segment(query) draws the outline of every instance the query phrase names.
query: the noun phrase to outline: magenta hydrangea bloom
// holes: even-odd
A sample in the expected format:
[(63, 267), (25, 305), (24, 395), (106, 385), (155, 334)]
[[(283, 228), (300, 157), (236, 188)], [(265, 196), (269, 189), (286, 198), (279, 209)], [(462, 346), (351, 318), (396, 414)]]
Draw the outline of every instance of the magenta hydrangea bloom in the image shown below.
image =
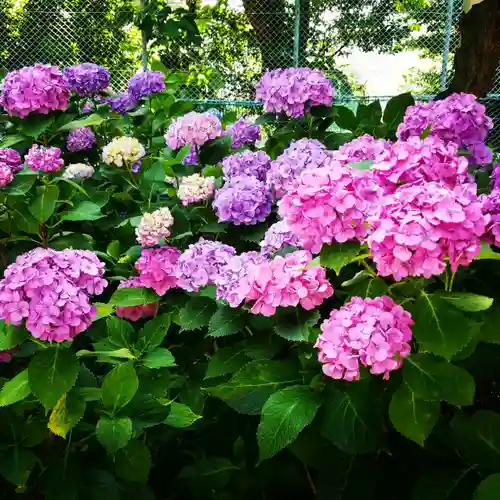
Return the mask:
[(439, 138), (430, 136), (422, 140), (418, 137), (412, 136), (405, 141), (397, 141), (378, 156), (372, 168), (375, 176), (388, 192), (393, 192), (400, 184), (427, 181), (437, 181), (450, 188), (471, 181), (468, 172), (468, 163), (465, 157), (458, 157), (458, 146), (452, 142), (446, 144)]
[(162, 92), (166, 89), (163, 72), (157, 71), (142, 71), (131, 77), (128, 83), (128, 92), (137, 100), (148, 97), (154, 93), (158, 93)]
[(292, 233), (297, 236), (302, 247), (314, 253), (319, 253), (323, 244), (329, 244), (333, 241), (341, 243), (354, 239), (363, 241), (367, 233), (365, 221), (378, 197), (378, 188), (371, 176), (353, 169), (338, 162), (331, 160), (327, 166), (304, 171), (299, 178), (295, 188), (287, 193), (279, 203), (279, 213)]
[(289, 254), (283, 257), (278, 256), (272, 260), (249, 266), (240, 282), (238, 289), (236, 293), (243, 297), (246, 303), (253, 302), (251, 313), (269, 316), (275, 314), (277, 307), (295, 307), (300, 304), (305, 310), (311, 310), (318, 306), (327, 298), (333, 295), (333, 289), (331, 285), (326, 279), (325, 269), (319, 266), (310, 265), (312, 257), (309, 252), (300, 250)]
[(84, 63), (68, 67), (64, 69), (64, 75), (69, 83), (71, 90), (80, 96), (93, 96), (103, 91), (109, 86), (110, 76), (108, 71), (103, 67), (93, 63)]
[(222, 161), (222, 169), (226, 180), (230, 180), (235, 177), (240, 176), (250, 176), (255, 177), (261, 181), (265, 181), (270, 167), (271, 158), (263, 151), (257, 151), (255, 152), (247, 150), (246, 151), (225, 157)]
[(376, 159), (381, 154), (390, 147), (392, 143), (390, 141), (383, 139), (377, 139), (367, 134), (362, 136), (344, 144), (336, 151), (330, 152), (333, 159), (343, 163), (354, 163), (367, 160), (372, 161)]
[(491, 184), (492, 190), (500, 190), (500, 163), (496, 163), (493, 165), (493, 169), (491, 177)]
[(266, 261), (265, 257), (256, 252), (246, 252), (239, 255), (235, 255), (229, 258), (226, 265), (224, 265), (214, 279), (216, 286), (216, 295), (218, 299), (227, 301), (231, 307), (235, 307), (239, 306), (245, 297), (240, 293), (239, 284), (242, 279), (246, 276), (248, 269), (251, 265), (260, 264)]
[(333, 83), (319, 71), (308, 68), (287, 68), (285, 69), (276, 69), (265, 73), (256, 87), (256, 100), (263, 102), (265, 111), (277, 114), (282, 113), (294, 118), (300, 117), (312, 107), (322, 105), (331, 106), (334, 96)]
[(264, 235), (264, 239), (260, 243), (262, 255), (269, 256), (288, 246), (295, 247), (300, 247), (299, 238), (292, 232), (291, 232), (285, 221), (282, 220), (272, 225), (271, 225)]
[(215, 283), (216, 278), (232, 256), (236, 253), (234, 248), (219, 242), (211, 241), (200, 238), (197, 243), (189, 245), (188, 249), (183, 252), (179, 259), (178, 266), (178, 286), (183, 289), (189, 291), (197, 291), (204, 286)]
[(254, 145), (261, 137), (261, 133), (260, 126), (252, 123), (251, 121), (246, 118), (241, 118), (227, 127), (227, 128), (223, 133), (223, 135), (232, 135), (232, 147), (236, 149), (243, 147), (245, 145)]
[(46, 147), (33, 144), (33, 145), (25, 156), (25, 164), (34, 171), (49, 173), (47, 172), (57, 172), (64, 166), (64, 162), (61, 156), (61, 150), (56, 147)]
[(360, 364), (369, 369), (371, 374), (377, 375), (383, 374), (385, 379), (389, 378), (390, 372), (401, 368), (403, 361), (410, 353), (411, 348), (409, 343), (412, 339), (411, 327), (414, 322), (411, 315), (387, 296), (373, 298), (366, 298), (354, 297), (340, 309), (332, 311), (329, 318), (321, 324), (321, 333), (315, 345), (319, 350), (318, 359), (323, 365), (323, 371), (326, 376), (336, 379), (342, 379), (348, 381), (358, 380), (360, 376)]
[(265, 184), (254, 177), (243, 176), (233, 178), (222, 187), (216, 191), (212, 205), (216, 211), (217, 216), (220, 222), (230, 222), (236, 225), (252, 225), (265, 220), (271, 211), (271, 196)]
[(107, 281), (103, 279), (104, 265), (93, 252), (82, 250), (70, 250), (56, 251), (51, 249), (37, 248), (18, 257), (15, 263), (8, 266), (0, 283), (0, 318), (15, 325), (21, 324), (23, 319), (26, 319), (26, 328), (33, 336), (40, 339), (59, 342), (69, 340), (89, 327), (95, 317), (96, 312), (90, 301), (92, 295), (100, 295), (107, 285)]
[(123, 92), (123, 93), (113, 96), (104, 99), (103, 102), (108, 104), (111, 111), (122, 114), (123, 115), (130, 111), (134, 110), (138, 105), (138, 100), (128, 92)]
[(11, 350), (7, 350), (9, 351), (0, 351), (0, 363), (9, 363), (12, 359), (12, 354)]
[(14, 179), (14, 175), (12, 171), (6, 164), (0, 163), (0, 188), (2, 188), (6, 186), (11, 183)]
[(166, 145), (173, 149), (178, 149), (188, 144), (197, 147), (201, 146), (207, 142), (221, 136), (222, 132), (222, 128), (220, 120), (212, 114), (208, 112), (201, 113), (195, 112), (190, 112), (176, 119), (169, 127), (165, 135)]
[[(158, 302), (148, 304), (144, 304), (136, 306), (121, 307), (117, 307), (115, 312), (118, 317), (133, 321), (137, 321), (140, 319), (155, 316), (158, 310)], [(124, 281), (119, 284), (118, 288), (143, 288), (146, 286), (137, 276)]]
[(0, 165), (4, 165), (8, 167), (13, 173), (17, 173), (23, 169), (23, 165), (22, 160), (20, 154), (16, 150), (9, 148), (0, 148)]
[(482, 238), (486, 243), (496, 245), (494, 246), (500, 247), (500, 191), (494, 189), (490, 194), (479, 196), (482, 203), (483, 212), (486, 218), (487, 223), (486, 227), (486, 231)]
[(384, 276), (393, 276), (395, 280), (400, 280), (408, 276), (422, 276), (428, 278), (434, 275), (439, 275), (445, 270), (447, 257), (453, 272), (457, 271), (459, 265), (468, 266), (480, 251), (480, 238), (485, 232), (487, 218), (482, 214), (481, 200), (477, 197), (475, 184), (466, 184), (451, 190), (435, 182), (403, 186), (392, 195), (383, 199), (379, 214), (368, 220), (373, 229), (367, 240), (379, 275)]
[(146, 249), (142, 249), (140, 257), (135, 265), (136, 269), (140, 272), (139, 278), (141, 283), (148, 288), (152, 288), (158, 295), (163, 296), (169, 289), (177, 287), (177, 267), (179, 258), (181, 254), (177, 248), (169, 246), (165, 246), (158, 248)]
[(35, 64), (34, 66), (22, 68), (8, 73), (2, 82), (3, 88), (0, 97), (0, 104), (10, 116), (17, 116), (23, 118), (34, 112), (45, 114), (57, 110), (67, 110), (71, 93), (67, 80), (63, 76), (58, 67), (49, 65)]
[(67, 149), (71, 152), (77, 152), (82, 151), (91, 150), (96, 141), (95, 135), (91, 129), (87, 127), (83, 127), (72, 130), (69, 134), (66, 141)]
[(463, 93), (455, 93), (442, 100), (433, 101), (426, 103), (420, 103), (407, 108), (403, 122), (398, 126), (397, 134), (399, 139), (405, 140), (412, 136), (420, 136), (425, 130), (430, 128), (430, 135), (440, 138), (445, 142), (453, 142), (460, 147), (464, 147), (471, 152), (478, 154), (477, 158), (472, 158), (472, 163), (479, 163), (487, 159), (486, 163), (491, 162), (491, 156), (485, 155), (484, 144), (489, 131), (493, 128), (493, 122), (486, 114), (486, 108), (478, 102), (475, 95)]
[(267, 175), (267, 184), (277, 198), (284, 196), (287, 191), (293, 187), (297, 179), (304, 170), (321, 167), (330, 157), (330, 152), (326, 150), (325, 145), (314, 139), (301, 139), (292, 142), (288, 148), (275, 160), (271, 162), (269, 171)]

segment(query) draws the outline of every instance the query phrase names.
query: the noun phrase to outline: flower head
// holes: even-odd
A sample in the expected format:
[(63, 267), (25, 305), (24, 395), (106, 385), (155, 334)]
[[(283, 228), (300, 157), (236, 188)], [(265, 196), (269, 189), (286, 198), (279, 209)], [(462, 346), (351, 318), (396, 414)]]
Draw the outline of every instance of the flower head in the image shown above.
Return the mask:
[(63, 167), (64, 163), (63, 159), (61, 157), (61, 150), (56, 147), (46, 147), (33, 144), (33, 145), (25, 156), (25, 163), (31, 170), (41, 172), (57, 172)]
[(35, 64), (34, 66), (22, 68), (8, 73), (2, 82), (2, 93), (0, 97), (0, 104), (10, 116), (17, 116), (23, 118), (34, 112), (45, 114), (55, 110), (67, 110), (71, 93), (68, 83), (61, 73), (58, 67), (49, 65)]
[(80, 96), (93, 96), (105, 90), (109, 85), (110, 77), (109, 73), (104, 67), (91, 63), (84, 63), (65, 68), (64, 75), (68, 81), (72, 91), (73, 91)]
[(163, 72), (158, 71), (142, 71), (131, 77), (128, 83), (128, 92), (137, 100), (148, 97), (154, 93), (162, 92), (166, 89)]
[(485, 215), (487, 223), (486, 231), (482, 238), (487, 243), (500, 247), (500, 191), (495, 189), (490, 194), (479, 196), (482, 203), (483, 214)]
[(197, 165), (198, 163), (198, 157), (197, 152), (195, 146), (191, 146), (187, 155), (184, 157), (183, 162), (184, 165)]
[(82, 127), (72, 130), (68, 135), (66, 145), (68, 150), (71, 152), (75, 152), (91, 150), (96, 141), (95, 135), (91, 129), (87, 127)]
[(298, 247), (300, 246), (298, 237), (288, 228), (285, 221), (282, 220), (272, 225), (271, 225), (264, 235), (264, 239), (260, 243), (262, 255), (269, 256), (288, 246), (293, 247)]
[(109, 104), (110, 110), (114, 112), (119, 113), (123, 115), (130, 111), (134, 110), (138, 104), (138, 100), (128, 92), (123, 92), (123, 93), (110, 97), (104, 99), (103, 102)]
[(136, 269), (140, 272), (139, 278), (144, 287), (151, 288), (159, 295), (163, 296), (169, 289), (177, 287), (177, 269), (180, 252), (177, 248), (170, 246), (163, 246), (158, 248), (142, 249), (140, 257), (135, 265)]
[(138, 227), (136, 230), (137, 241), (143, 246), (153, 246), (159, 244), (164, 239), (170, 237), (170, 228), (173, 224), (174, 220), (168, 207), (161, 207), (161, 208), (150, 213), (145, 213), (142, 217)]
[(178, 197), (184, 206), (206, 200), (212, 197), (214, 190), (215, 177), (205, 177), (199, 174), (192, 174), (192, 175), (181, 178), (177, 194)]
[(6, 164), (0, 163), (0, 188), (2, 188), (6, 186), (11, 183), (14, 179), (14, 175), (12, 171)]
[(369, 160), (373, 161), (374, 160), (387, 149), (391, 147), (391, 142), (384, 139), (376, 139), (369, 135), (365, 134), (351, 141), (344, 144), (337, 150), (330, 153), (333, 159), (345, 164)]
[(271, 160), (267, 153), (260, 151), (255, 152), (247, 150), (246, 151), (227, 156), (222, 161), (222, 168), (226, 180), (230, 180), (235, 177), (240, 176), (251, 176), (255, 177), (261, 181), (265, 181), (267, 173), (270, 167)]
[(232, 135), (232, 147), (236, 149), (243, 147), (245, 145), (254, 145), (261, 137), (260, 126), (252, 123), (246, 118), (240, 118), (240, 119), (228, 126), (223, 135)]
[(72, 180), (92, 177), (94, 173), (94, 168), (90, 165), (82, 163), (78, 163), (76, 164), (71, 164), (66, 167), (62, 175), (63, 178)]
[(0, 165), (4, 165), (8, 167), (13, 173), (17, 173), (23, 169), (23, 163), (20, 154), (16, 150), (9, 148), (0, 148)]
[(201, 146), (207, 142), (221, 136), (222, 132), (221, 122), (210, 113), (206, 112), (202, 113), (194, 112), (190, 112), (175, 120), (169, 127), (165, 135), (166, 145), (173, 149), (178, 149), (188, 144), (195, 146)]
[(321, 333), (315, 345), (319, 350), (318, 358), (323, 365), (323, 371), (328, 377), (350, 381), (359, 379), (359, 364), (370, 369), (370, 373), (377, 375), (382, 373), (387, 380), (391, 371), (401, 368), (404, 358), (408, 356), (411, 350), (409, 343), (412, 339), (411, 327), (414, 323), (410, 314), (388, 297), (384, 296), (373, 299), (356, 297), (339, 309), (332, 311), (329, 318), (321, 324)]
[[(132, 321), (138, 321), (139, 319), (151, 317), (157, 313), (158, 307), (158, 302), (157, 302), (135, 306), (119, 307), (116, 308), (116, 316)], [(145, 286), (138, 277), (136, 277), (123, 281), (119, 284), (118, 288), (144, 288)]]
[(132, 137), (123, 136), (114, 138), (110, 143), (103, 148), (102, 157), (103, 162), (109, 165), (113, 165), (121, 167), (125, 164), (131, 166), (131, 167), (139, 162), (147, 154), (144, 148), (137, 139)]

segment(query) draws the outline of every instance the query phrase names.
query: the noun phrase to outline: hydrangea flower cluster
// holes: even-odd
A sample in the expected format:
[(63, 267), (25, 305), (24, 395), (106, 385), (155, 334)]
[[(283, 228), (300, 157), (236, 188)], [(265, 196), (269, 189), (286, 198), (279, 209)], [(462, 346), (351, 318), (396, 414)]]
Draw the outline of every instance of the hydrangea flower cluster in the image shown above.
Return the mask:
[(181, 178), (177, 192), (178, 197), (184, 206), (206, 200), (212, 197), (214, 190), (215, 177), (208, 176), (210, 177), (205, 177), (199, 174), (192, 174), (192, 175)]
[(452, 190), (434, 182), (420, 184), (403, 186), (392, 195), (385, 198), (379, 214), (368, 220), (374, 230), (368, 237), (367, 241), (377, 267), (378, 274), (382, 276), (393, 276), (395, 280), (400, 280), (408, 276), (423, 276), (427, 278), (443, 273), (446, 266), (445, 258), (448, 257), (452, 272), (456, 271), (459, 265), (468, 266), (480, 251), (480, 237), (484, 234), (487, 221), (481, 210), (481, 202), (476, 194), (475, 184), (466, 184)]
[(36, 65), (9, 72), (2, 81), (2, 93), (0, 97), (0, 104), (10, 116), (17, 116), (23, 118), (34, 112), (45, 114), (55, 110), (67, 110), (71, 93), (68, 83), (61, 73), (58, 67), (50, 65), (34, 64)]
[(64, 163), (63, 159), (61, 157), (61, 150), (56, 147), (46, 147), (33, 144), (33, 145), (25, 156), (25, 163), (31, 170), (35, 171), (48, 173), (49, 172), (57, 172), (63, 167)]
[(493, 165), (493, 169), (491, 177), (491, 186), (492, 190), (500, 190), (500, 163), (496, 163)]
[(368, 160), (373, 161), (381, 154), (390, 147), (392, 143), (390, 141), (383, 139), (377, 139), (367, 134), (366, 134), (344, 144), (337, 150), (330, 153), (333, 159), (343, 163), (354, 163)]
[(331, 106), (334, 95), (334, 90), (331, 82), (321, 72), (308, 68), (288, 68), (284, 69), (276, 69), (265, 73), (258, 84), (256, 90), (256, 100), (263, 102), (265, 111), (277, 114), (282, 113), (294, 118), (301, 117), (311, 107), (322, 105)]
[(103, 102), (108, 104), (111, 111), (122, 114), (123, 115), (130, 111), (134, 110), (137, 107), (138, 103), (137, 99), (128, 92), (123, 92), (123, 93), (110, 97), (104, 99)]
[(94, 168), (90, 165), (82, 163), (78, 163), (74, 164), (71, 164), (67, 166), (62, 175), (63, 178), (67, 179), (74, 180), (92, 177), (94, 173)]
[(397, 141), (379, 155), (373, 166), (373, 173), (388, 192), (393, 192), (400, 184), (421, 181), (436, 181), (451, 188), (469, 181), (468, 163), (465, 157), (458, 157), (458, 146), (452, 142), (446, 144), (439, 138), (430, 136), (422, 140), (418, 137), (411, 136), (405, 141)]
[(137, 241), (143, 246), (153, 246), (159, 244), (164, 239), (170, 237), (170, 228), (173, 224), (174, 220), (168, 207), (161, 207), (161, 208), (150, 213), (144, 213), (136, 230)]
[(147, 154), (142, 144), (137, 139), (132, 137), (123, 136), (114, 138), (112, 141), (103, 148), (102, 157), (103, 162), (109, 165), (114, 165), (119, 167), (126, 166), (132, 168)]
[(252, 123), (251, 121), (246, 118), (240, 118), (240, 119), (228, 126), (223, 135), (232, 135), (232, 147), (235, 149), (241, 148), (245, 145), (255, 145), (255, 143), (261, 139), (261, 133), (260, 126)]
[(216, 286), (216, 295), (218, 299), (227, 301), (231, 307), (238, 307), (245, 298), (240, 292), (239, 287), (239, 283), (247, 274), (249, 266), (257, 264), (261, 264), (267, 261), (265, 257), (256, 252), (246, 252), (239, 255), (235, 255), (229, 258), (226, 265), (223, 266), (218, 274), (214, 279)]
[[(138, 305), (139, 306), (116, 307), (116, 316), (132, 321), (137, 321), (140, 319), (155, 316), (158, 309), (158, 302), (154, 302), (154, 303)], [(123, 281), (119, 284), (118, 288), (144, 288), (145, 284), (137, 277), (136, 277)]]
[(329, 318), (321, 324), (321, 333), (315, 345), (319, 350), (318, 358), (323, 365), (323, 371), (326, 376), (336, 379), (342, 379), (348, 381), (358, 380), (360, 376), (359, 368), (360, 364), (368, 368), (373, 375), (383, 374), (385, 379), (389, 378), (390, 372), (401, 368), (404, 358), (409, 355), (411, 348), (409, 343), (412, 339), (411, 327), (414, 323), (410, 314), (388, 297), (384, 296), (373, 299), (354, 297), (340, 309), (332, 311)]
[(181, 254), (177, 248), (170, 246), (163, 246), (158, 248), (142, 249), (140, 258), (136, 262), (135, 267), (140, 273), (139, 277), (140, 281), (145, 287), (153, 289), (158, 295), (163, 296), (169, 289), (177, 287), (177, 271), (178, 261)]
[(240, 296), (243, 296), (246, 303), (253, 302), (251, 312), (255, 314), (261, 314), (265, 316), (272, 316), (276, 311), (276, 307), (295, 307), (300, 304), (304, 309), (309, 310), (313, 309), (321, 304), (323, 300), (333, 295), (333, 288), (326, 279), (325, 269), (320, 266), (309, 266), (312, 257), (309, 252), (301, 250), (288, 254), (283, 257), (279, 256), (270, 261), (266, 261), (256, 265), (250, 265), (240, 282), (237, 292)]
[(198, 163), (198, 158), (196, 148), (197, 147), (191, 146), (189, 151), (188, 153), (185, 157), (183, 161), (184, 166), (185, 165), (197, 165)]
[(343, 243), (349, 240), (356, 239), (363, 241), (366, 236), (367, 230), (365, 222), (367, 216), (372, 209), (372, 205), (377, 193), (377, 188), (373, 179), (351, 168), (331, 160), (327, 166), (304, 171), (298, 180), (295, 188), (289, 191), (281, 200), (279, 206), (279, 213), (292, 233), (297, 236), (302, 247), (314, 253), (319, 253), (323, 244), (329, 244), (333, 241)]
[(96, 141), (95, 135), (91, 129), (87, 127), (82, 127), (73, 130), (69, 133), (67, 139), (66, 143), (67, 149), (71, 152), (75, 152), (91, 150)]
[(453, 142), (460, 147), (465, 147), (479, 157), (471, 160), (475, 162), (487, 163), (491, 162), (491, 153), (486, 154), (484, 143), (488, 133), (493, 127), (493, 122), (485, 113), (485, 106), (479, 103), (474, 95), (463, 93), (455, 93), (442, 100), (433, 101), (428, 103), (421, 103), (407, 108), (403, 122), (398, 127), (397, 134), (399, 139), (404, 140), (411, 136), (419, 136), (430, 126), (430, 135), (442, 139), (445, 143)]
[(84, 250), (70, 250), (57, 251), (50, 249), (37, 248), (18, 257), (15, 263), (8, 266), (0, 283), (0, 318), (18, 326), (26, 317), (26, 328), (35, 337), (40, 339), (59, 342), (68, 340), (87, 329), (91, 324), (96, 312), (90, 301), (91, 295), (99, 295), (107, 285), (107, 281), (103, 279), (104, 265), (92, 252)]
[(480, 198), (482, 203), (483, 213), (485, 214), (487, 222), (486, 231), (482, 238), (486, 243), (495, 245), (496, 246), (500, 246), (500, 191), (494, 189), (490, 194), (481, 196)]
[(217, 216), (220, 222), (230, 222), (236, 225), (244, 224), (249, 225), (264, 221), (271, 212), (271, 196), (265, 184), (255, 177), (243, 176), (239, 176), (233, 178), (222, 187), (216, 191), (214, 200), (212, 204), (216, 211)]
[(236, 253), (234, 248), (219, 242), (211, 241), (200, 238), (197, 243), (189, 245), (188, 249), (183, 252), (178, 261), (178, 286), (183, 289), (189, 291), (197, 291), (206, 285), (215, 283), (215, 280), (229, 260)]
[(294, 247), (298, 247), (300, 246), (298, 237), (292, 232), (290, 230), (285, 221), (282, 220), (276, 223), (275, 223), (269, 227), (264, 236), (264, 238), (260, 243), (261, 251), (262, 255), (270, 256), (288, 246)]
[(6, 164), (0, 163), (0, 188), (2, 188), (6, 186), (11, 183), (14, 179), (14, 175), (12, 171)]
[(255, 152), (247, 150), (246, 151), (225, 157), (222, 161), (222, 169), (226, 180), (230, 180), (235, 177), (240, 176), (250, 176), (255, 177), (261, 181), (265, 181), (270, 167), (271, 158), (264, 151), (257, 151)]
[(93, 96), (105, 90), (109, 85), (110, 77), (109, 73), (104, 67), (91, 63), (84, 63), (81, 64), (65, 68), (64, 75), (69, 83), (71, 90), (80, 96)]
[(208, 112), (201, 113), (195, 112), (190, 112), (175, 120), (169, 127), (165, 135), (166, 145), (173, 149), (178, 149), (188, 144), (195, 146), (201, 146), (207, 142), (221, 136), (222, 132), (222, 128), (220, 120)]
[(12, 172), (12, 173), (16, 173), (23, 170), (23, 165), (22, 160), (20, 154), (16, 150), (9, 148), (0, 148), (0, 165), (8, 167)]
[(166, 89), (163, 72), (158, 71), (142, 71), (131, 77), (128, 83), (128, 92), (134, 99), (139, 100), (143, 98), (148, 97), (154, 93), (162, 92)]
[(0, 363), (9, 363), (12, 359), (12, 354), (11, 350), (6, 350), (8, 351), (0, 351)]
[(326, 150), (325, 146), (318, 141), (313, 139), (301, 139), (292, 142), (288, 148), (275, 160), (271, 162), (270, 168), (267, 177), (267, 184), (277, 198), (284, 196), (287, 191), (293, 187), (297, 179), (304, 170), (308, 169), (321, 167), (330, 156), (330, 152)]

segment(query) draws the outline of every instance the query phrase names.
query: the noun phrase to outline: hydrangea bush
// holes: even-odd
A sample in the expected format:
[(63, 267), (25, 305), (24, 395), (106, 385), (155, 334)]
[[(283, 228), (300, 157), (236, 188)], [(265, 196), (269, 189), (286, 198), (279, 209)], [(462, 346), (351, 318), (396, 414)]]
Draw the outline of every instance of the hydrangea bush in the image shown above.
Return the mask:
[(265, 111), (258, 119), (197, 107), (175, 97), (182, 79), (157, 71), (142, 72), (131, 78), (126, 93), (112, 94), (107, 69), (88, 63), (64, 69), (40, 64), (9, 73), (2, 82), (0, 124), (0, 497), (50, 500), (209, 499), (213, 500), (283, 498), (369, 500), (498, 498), (500, 463), (500, 404), (498, 399), (500, 239), (499, 166), (490, 181), (492, 155), (485, 142), (492, 123), (475, 97), (460, 93), (438, 102), (416, 104), (408, 93), (392, 98), (383, 109), (378, 101), (351, 108), (336, 104), (333, 83), (322, 73), (307, 68), (274, 70), (264, 75), (255, 92)]

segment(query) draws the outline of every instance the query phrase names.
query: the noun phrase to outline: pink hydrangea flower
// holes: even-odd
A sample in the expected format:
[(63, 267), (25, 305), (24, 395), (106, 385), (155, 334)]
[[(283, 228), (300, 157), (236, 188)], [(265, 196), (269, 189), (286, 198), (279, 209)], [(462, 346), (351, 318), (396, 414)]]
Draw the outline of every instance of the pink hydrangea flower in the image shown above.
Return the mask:
[(11, 183), (14, 179), (14, 175), (11, 169), (5, 164), (0, 163), (0, 188), (4, 187)]
[(56, 147), (46, 147), (33, 144), (33, 145), (25, 156), (25, 163), (31, 170), (41, 172), (50, 173), (59, 171), (64, 166), (64, 162), (61, 156), (61, 150)]
[(135, 265), (136, 269), (140, 272), (139, 278), (144, 287), (151, 288), (159, 295), (162, 296), (170, 289), (178, 286), (177, 279), (178, 265), (178, 261), (181, 254), (177, 248), (170, 246), (165, 246), (158, 248), (146, 249), (142, 249), (140, 257)]
[(136, 232), (137, 240), (141, 246), (153, 246), (158, 244), (166, 238), (170, 237), (170, 228), (173, 224), (174, 220), (168, 207), (161, 207), (161, 208), (150, 213), (145, 213), (142, 217)]
[[(158, 308), (158, 302), (157, 302), (135, 306), (121, 307), (116, 307), (116, 316), (132, 321), (138, 321), (139, 319), (151, 317), (156, 315)], [(137, 277), (135, 277), (124, 281), (119, 284), (118, 288), (144, 288), (145, 284)]]
[(10, 116), (17, 116), (23, 118), (34, 112), (45, 114), (55, 110), (67, 110), (71, 93), (68, 82), (63, 76), (58, 67), (49, 65), (35, 64), (34, 66), (22, 68), (8, 73), (2, 82), (3, 86), (0, 98), (0, 104)]
[(385, 379), (389, 378), (390, 372), (401, 368), (404, 358), (408, 356), (411, 349), (409, 343), (412, 339), (411, 327), (414, 323), (410, 314), (388, 297), (384, 296), (373, 299), (367, 298), (353, 297), (350, 301), (338, 310), (333, 310), (329, 318), (321, 324), (321, 333), (315, 345), (319, 350), (318, 358), (323, 365), (323, 371), (326, 376), (336, 379), (351, 381), (359, 379), (360, 375), (359, 369), (360, 365), (368, 368), (373, 375), (383, 374)]
[(449, 259), (451, 269), (455, 272), (459, 265), (468, 266), (480, 251), (480, 237), (484, 234), (487, 220), (482, 212), (481, 202), (476, 194), (476, 187), (473, 183), (459, 186), (452, 190), (434, 182), (403, 186), (393, 194), (384, 198), (380, 206), (380, 213), (368, 220), (373, 229), (367, 240), (380, 276), (393, 276), (395, 280), (400, 280), (408, 276), (423, 276), (428, 278), (442, 273), (446, 266), (445, 257)]
[(295, 307), (300, 304), (305, 310), (311, 310), (318, 306), (327, 298), (333, 295), (333, 288), (326, 279), (325, 270), (319, 266), (309, 266), (312, 256), (308, 251), (296, 251), (283, 257), (279, 256), (270, 261), (265, 261), (259, 264), (250, 265), (242, 279), (236, 292), (240, 297), (244, 297), (245, 303), (253, 302), (251, 313), (269, 316), (275, 314), (277, 307)]
[(10, 168), (13, 173), (17, 173), (23, 169), (23, 165), (22, 160), (20, 154), (16, 150), (9, 148), (0, 148), (0, 165), (5, 165)]
[(494, 246), (500, 247), (500, 191), (494, 189), (490, 194), (479, 196), (482, 203), (482, 209), (487, 221), (486, 231), (482, 238), (486, 243), (496, 245)]
[(33, 336), (40, 339), (59, 342), (69, 340), (79, 333), (85, 331), (91, 324), (96, 312), (90, 301), (91, 295), (99, 295), (107, 285), (107, 281), (103, 279), (104, 265), (92, 252), (84, 250), (70, 250), (57, 251), (50, 249), (37, 248), (18, 257), (15, 263), (8, 266), (0, 283), (0, 318), (15, 325), (21, 324), (23, 319), (26, 319), (26, 328)]
[(319, 253), (323, 244), (329, 244), (333, 241), (343, 243), (349, 240), (356, 239), (363, 241), (367, 235), (366, 217), (370, 214), (373, 205), (378, 198), (378, 188), (369, 173), (363, 173), (331, 160), (327, 166), (304, 171), (299, 178), (295, 187), (286, 194), (279, 203), (279, 213), (292, 233), (296, 235), (302, 247), (314, 253)]
[(195, 112), (190, 112), (175, 120), (169, 127), (165, 135), (166, 145), (173, 149), (178, 149), (188, 144), (195, 146), (201, 146), (207, 142), (221, 136), (222, 134), (222, 128), (220, 120), (208, 112), (201, 113)]
[(373, 161), (382, 153), (391, 146), (391, 142), (384, 139), (377, 139), (367, 134), (366, 134), (344, 144), (336, 151), (330, 152), (332, 158), (342, 163), (354, 163), (368, 160)]

